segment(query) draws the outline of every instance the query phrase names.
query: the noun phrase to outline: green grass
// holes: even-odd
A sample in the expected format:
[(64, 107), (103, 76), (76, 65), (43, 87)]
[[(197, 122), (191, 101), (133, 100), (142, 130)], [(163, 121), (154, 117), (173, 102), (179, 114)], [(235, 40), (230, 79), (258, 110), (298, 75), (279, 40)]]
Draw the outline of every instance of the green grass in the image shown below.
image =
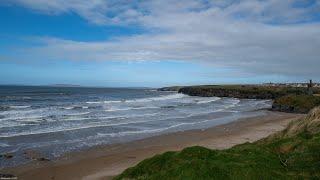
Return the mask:
[(300, 133), (297, 137), (290, 138), (272, 141), (271, 143), (261, 143), (245, 144), (226, 150), (212, 150), (202, 147), (197, 146), (184, 149), (180, 152), (168, 152), (143, 161), (136, 166), (127, 170), (115, 179), (123, 179), (127, 178), (132, 179), (320, 179), (320, 135), (306, 136)]
[(313, 108), (320, 105), (320, 98), (319, 96), (303, 95), (287, 95), (275, 99), (273, 105), (273, 107), (279, 109), (277, 110), (293, 112), (306, 113)]
[[(304, 95), (308, 94), (308, 89), (303, 87), (280, 87), (268, 86), (246, 85), (205, 85), (201, 86), (190, 86), (179, 88), (179, 92), (193, 96), (203, 96), (210, 97), (208, 96), (228, 97), (243, 98), (266, 99), (274, 99), (283, 96), (291, 94), (298, 95)], [(320, 89), (318, 88), (313, 88), (314, 93), (319, 93)]]
[(167, 152), (163, 154), (152, 157), (141, 162), (136, 166), (128, 169), (114, 179), (209, 179), (288, 179), (320, 179), (320, 131), (310, 127), (312, 123), (315, 127), (320, 128), (319, 124), (320, 108), (316, 113), (318, 117), (314, 116), (315, 112), (303, 121), (292, 122), (286, 130), (254, 143), (247, 143), (225, 150), (212, 150), (198, 146), (186, 148), (178, 152)]
[[(183, 87), (179, 89), (179, 92), (193, 96), (200, 96), (209, 97), (213, 96), (222, 97), (231, 97), (243, 99), (274, 99), (273, 110), (298, 113), (306, 113), (314, 107), (320, 105), (320, 96), (316, 96), (308, 95), (309, 93), (308, 89), (303, 87), (286, 87), (268, 86), (246, 85), (204, 85), (202, 86), (193, 86)], [(320, 88), (313, 88), (313, 92), (316, 94), (320, 94)]]

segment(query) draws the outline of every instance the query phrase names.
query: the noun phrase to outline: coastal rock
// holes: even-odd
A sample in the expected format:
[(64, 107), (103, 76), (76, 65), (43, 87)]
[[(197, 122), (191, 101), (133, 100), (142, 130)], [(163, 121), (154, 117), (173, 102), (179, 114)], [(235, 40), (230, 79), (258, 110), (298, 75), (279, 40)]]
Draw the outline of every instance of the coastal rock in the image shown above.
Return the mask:
[(171, 87), (165, 87), (157, 89), (159, 91), (178, 91), (181, 90), (179, 89), (183, 87), (179, 86), (173, 86)]
[(0, 155), (1, 158), (9, 159), (13, 158), (13, 154), (9, 153), (5, 153), (5, 154)]
[(12, 174), (1, 174), (0, 172), (0, 180), (11, 180), (18, 179), (17, 176), (16, 176)]
[(50, 159), (43, 157), (41, 157), (36, 159), (39, 161), (50, 161)]
[(0, 106), (0, 111), (7, 111), (11, 108), (9, 106)]
[(39, 161), (49, 161), (51, 160), (43, 156), (40, 152), (33, 150), (28, 150), (24, 152), (25, 157), (28, 159)]
[(26, 159), (36, 159), (41, 157), (41, 154), (38, 152), (34, 150), (27, 150), (23, 153)]
[[(286, 112), (290, 113), (297, 112), (297, 108), (296, 110), (294, 107), (287, 105), (282, 105), (273, 103), (272, 108), (272, 110), (277, 111)], [(302, 113), (306, 113), (304, 110), (303, 112), (299, 112)]]

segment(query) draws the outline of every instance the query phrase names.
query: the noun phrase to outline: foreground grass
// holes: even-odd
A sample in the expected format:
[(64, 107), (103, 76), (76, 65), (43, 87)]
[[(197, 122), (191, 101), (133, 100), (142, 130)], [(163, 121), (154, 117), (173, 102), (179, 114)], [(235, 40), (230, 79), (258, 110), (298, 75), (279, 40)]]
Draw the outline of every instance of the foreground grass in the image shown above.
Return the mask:
[(284, 131), (255, 143), (248, 143), (236, 146), (227, 150), (212, 150), (198, 146), (187, 148), (179, 152), (167, 152), (142, 161), (137, 166), (130, 168), (114, 179), (320, 179), (320, 108), (315, 114), (311, 114), (306, 119), (293, 123)]

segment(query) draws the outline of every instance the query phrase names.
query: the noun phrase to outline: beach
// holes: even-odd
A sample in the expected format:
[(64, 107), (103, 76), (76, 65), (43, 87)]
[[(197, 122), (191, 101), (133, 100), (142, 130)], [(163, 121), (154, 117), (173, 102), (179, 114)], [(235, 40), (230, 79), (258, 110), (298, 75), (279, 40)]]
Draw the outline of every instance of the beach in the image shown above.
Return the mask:
[(202, 146), (213, 149), (224, 149), (247, 142), (252, 142), (256, 141), (285, 128), (289, 122), (304, 116), (300, 114), (294, 114), (266, 111), (263, 115), (255, 117), (244, 118), (225, 124), (205, 129), (181, 131), (172, 133), (164, 134), (130, 142), (107, 145), (97, 146), (78, 152), (74, 152), (66, 154), (56, 160), (45, 162), (36, 161), (23, 165), (12, 168), (5, 168), (0, 171), (3, 173), (8, 173), (17, 175), (19, 179), (39, 179), (43, 180), (48, 179), (110, 179), (119, 174), (124, 170), (137, 164), (142, 160), (167, 151), (177, 151), (189, 146)]
[(202, 129), (228, 123), (243, 118), (259, 116), (266, 113), (262, 110), (271, 108), (272, 100), (226, 98), (222, 97), (206, 97), (190, 96), (175, 92), (165, 92), (152, 89), (109, 88), (67, 87), (63, 88), (45, 87), (32, 87), (9, 86), (0, 88), (0, 110), (0, 155), (12, 154), (12, 158), (0, 161), (0, 168), (16, 167), (38, 158), (43, 158), (53, 160), (59, 158), (67, 153), (83, 151), (98, 146), (126, 143), (159, 135), (197, 129)]
[(320, 179), (320, 13), (320, 0), (289, 0), (285, 1), (267, 0), (189, 0), (185, 1), (173, 0), (119, 0), (0, 0), (1, 37), (0, 54), (0, 180), (90, 180), (103, 179), (126, 180), (130, 179), (147, 180), (177, 180), (280, 179)]

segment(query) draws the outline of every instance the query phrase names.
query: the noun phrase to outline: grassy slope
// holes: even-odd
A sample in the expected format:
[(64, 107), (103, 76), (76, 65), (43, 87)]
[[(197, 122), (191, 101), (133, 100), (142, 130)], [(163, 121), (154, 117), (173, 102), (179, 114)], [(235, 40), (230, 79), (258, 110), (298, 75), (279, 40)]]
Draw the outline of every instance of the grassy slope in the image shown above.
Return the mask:
[(136, 166), (125, 171), (114, 179), (320, 179), (320, 107), (311, 113), (307, 118), (293, 123), (285, 130), (277, 134), (254, 143), (248, 143), (236, 146), (227, 150), (211, 150), (199, 146), (187, 148), (179, 152), (167, 152), (163, 154), (152, 157), (141, 162)]
[[(203, 91), (217, 90), (234, 91), (238, 92), (242, 94), (270, 94), (275, 97), (278, 97), (289, 94), (306, 94), (307, 92), (307, 88), (301, 87), (288, 87), (268, 86), (247, 85), (204, 85), (200, 86), (190, 86), (179, 88), (181, 89), (183, 88), (196, 90)], [(320, 89), (319, 88), (314, 88), (315, 93), (320, 91)]]
[(287, 95), (275, 99), (273, 104), (273, 108), (282, 111), (304, 113), (306, 113), (313, 108), (320, 105), (320, 96), (300, 95)]
[[(180, 93), (182, 93), (193, 96), (200, 96), (209, 97), (213, 96), (222, 97), (227, 97), (257, 99), (273, 99), (281, 97), (287, 95), (291, 94), (298, 95), (308, 95), (308, 89), (301, 87), (278, 87), (268, 86), (246, 85), (204, 85), (202, 86), (191, 86), (181, 87), (179, 90)], [(313, 88), (314, 93), (316, 94), (320, 92), (320, 88)]]

